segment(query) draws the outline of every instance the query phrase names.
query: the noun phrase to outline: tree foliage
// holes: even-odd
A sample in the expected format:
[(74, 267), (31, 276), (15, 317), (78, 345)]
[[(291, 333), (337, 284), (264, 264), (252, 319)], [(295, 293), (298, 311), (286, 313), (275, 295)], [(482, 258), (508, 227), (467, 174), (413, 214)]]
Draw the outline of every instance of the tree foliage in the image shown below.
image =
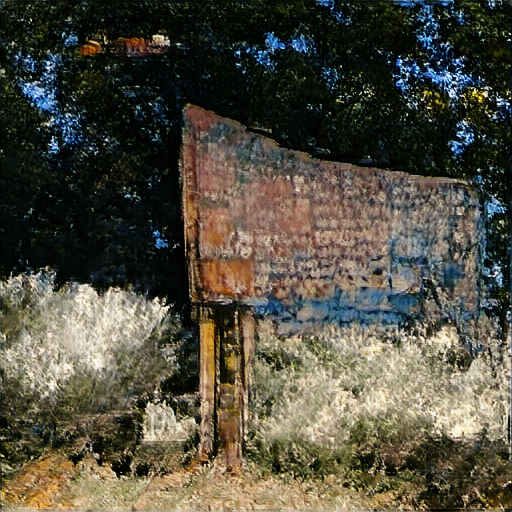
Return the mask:
[[(509, 2), (462, 0), (442, 3), (377, 1), (371, 2), (330, 0), (277, 2), (265, 0), (190, 2), (158, 1), (123, 2), (45, 1), (22, 2), (7, 0), (2, 7), (2, 276), (50, 264), (58, 267), (60, 282), (72, 279), (91, 281), (97, 286), (132, 283), (142, 290), (165, 295), (175, 302), (186, 295), (180, 213), (178, 166), (182, 106), (190, 101), (253, 127), (266, 127), (279, 144), (337, 160), (374, 165), (419, 174), (447, 176), (472, 180), (490, 209), (485, 265), (490, 289), (503, 320), (508, 303), (510, 222), (511, 87), (510, 81), (512, 6)], [(121, 37), (148, 38), (161, 33), (170, 39), (169, 52), (140, 58), (121, 58), (109, 52), (83, 58), (76, 49), (90, 39), (105, 43)]]

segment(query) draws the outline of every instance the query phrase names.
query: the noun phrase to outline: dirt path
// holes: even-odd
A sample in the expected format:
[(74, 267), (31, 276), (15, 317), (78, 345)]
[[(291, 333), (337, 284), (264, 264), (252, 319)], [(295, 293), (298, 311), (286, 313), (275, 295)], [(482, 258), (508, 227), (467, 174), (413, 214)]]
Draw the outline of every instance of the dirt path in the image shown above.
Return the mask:
[(393, 508), (394, 493), (380, 494), (378, 500), (366, 497), (364, 493), (344, 488), (334, 476), (322, 481), (301, 481), (277, 476), (262, 477), (248, 467), (238, 474), (231, 474), (215, 464), (205, 468), (199, 465), (178, 469), (171, 474), (157, 475), (150, 477), (117, 477), (107, 465), (99, 466), (91, 455), (75, 466), (62, 454), (50, 453), (37, 461), (29, 463), (13, 481), (7, 483), (2, 493), (3, 506), (5, 510), (35, 509), (88, 510), (153, 510), (322, 510), (396, 508), (406, 509), (410, 507), (395, 503)]
[(36, 461), (29, 462), (15, 479), (6, 483), (2, 491), (2, 503), (9, 508), (15, 509), (19, 508), (26, 509), (42, 509), (54, 507), (58, 500), (59, 495), (68, 481), (76, 475), (77, 469), (67, 457), (57, 452), (50, 452)]

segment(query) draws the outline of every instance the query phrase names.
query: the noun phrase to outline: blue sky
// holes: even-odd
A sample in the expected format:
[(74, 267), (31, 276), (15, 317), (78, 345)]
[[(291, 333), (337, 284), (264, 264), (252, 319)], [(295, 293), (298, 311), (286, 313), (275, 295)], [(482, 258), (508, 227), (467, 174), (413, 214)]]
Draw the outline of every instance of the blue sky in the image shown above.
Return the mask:
[(159, 249), (168, 247), (168, 241), (162, 237), (162, 236), (158, 230), (153, 231), (153, 236), (155, 240), (155, 247)]
[[(61, 107), (57, 99), (57, 92), (56, 81), (57, 73), (62, 64), (61, 56), (49, 53), (43, 63), (43, 71), (39, 79), (35, 79), (30, 81), (21, 81), (20, 85), (23, 92), (37, 108), (46, 113), (50, 114), (49, 122), (50, 126), (59, 127), (61, 134), (63, 143), (67, 145), (74, 145), (83, 141), (83, 137), (80, 122), (80, 116), (70, 112), (64, 112)], [(30, 57), (24, 58), (18, 57), (26, 71), (35, 73), (35, 62)], [(50, 154), (57, 154), (59, 150), (59, 144), (56, 137), (53, 136), (48, 149)]]

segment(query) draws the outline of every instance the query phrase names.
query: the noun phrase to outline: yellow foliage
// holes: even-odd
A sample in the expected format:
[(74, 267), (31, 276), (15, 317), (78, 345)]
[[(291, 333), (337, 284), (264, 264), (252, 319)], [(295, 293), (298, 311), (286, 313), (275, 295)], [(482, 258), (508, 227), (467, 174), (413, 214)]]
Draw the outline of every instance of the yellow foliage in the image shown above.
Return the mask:
[(479, 104), (483, 104), (485, 100), (486, 100), (488, 96), (488, 92), (485, 90), (479, 90), (474, 88), (469, 90), (468, 90), (465, 96), (466, 101), (473, 104), (477, 103)]
[(424, 104), (427, 110), (434, 110), (438, 111), (445, 110), (448, 106), (448, 101), (444, 98), (442, 94), (437, 91), (425, 90), (421, 95), (421, 100)]

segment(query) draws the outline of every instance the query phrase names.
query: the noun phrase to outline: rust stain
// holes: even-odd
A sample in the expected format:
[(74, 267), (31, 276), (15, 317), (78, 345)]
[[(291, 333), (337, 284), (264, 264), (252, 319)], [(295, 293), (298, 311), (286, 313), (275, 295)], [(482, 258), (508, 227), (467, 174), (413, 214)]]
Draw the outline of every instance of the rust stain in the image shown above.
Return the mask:
[(230, 297), (247, 297), (254, 296), (254, 259), (233, 258), (224, 260), (218, 259), (205, 259), (200, 262), (200, 268), (201, 278), (204, 294), (206, 299), (210, 298), (215, 299), (220, 295)]
[(216, 250), (226, 247), (229, 242), (230, 237), (234, 231), (231, 223), (232, 215), (227, 209), (222, 208), (204, 209), (200, 234), (201, 240), (201, 254), (207, 257), (211, 257), (215, 255)]
[(228, 195), (230, 190), (235, 186), (236, 180), (235, 170), (234, 166), (225, 165), (226, 156), (221, 154), (212, 154), (213, 152), (201, 155), (198, 177), (198, 190), (202, 197), (210, 199), (217, 200), (221, 197)]
[(205, 133), (213, 126), (219, 122), (219, 119), (213, 112), (207, 111), (199, 107), (192, 105), (186, 105), (184, 112), (184, 116), (186, 120), (188, 125), (194, 126), (199, 133)]
[(196, 144), (193, 137), (185, 130), (181, 157), (180, 162), (180, 170), (182, 189), (182, 209), (185, 228), (185, 247), (188, 263), (189, 285), (190, 297), (193, 302), (197, 303), (199, 299), (198, 295), (199, 283), (198, 259), (199, 253), (198, 243), (199, 231), (199, 219), (197, 173), (197, 165)]
[(120, 38), (114, 42), (114, 47), (116, 48), (117, 52), (123, 55), (145, 55), (148, 51), (148, 41), (144, 39), (140, 38)]

